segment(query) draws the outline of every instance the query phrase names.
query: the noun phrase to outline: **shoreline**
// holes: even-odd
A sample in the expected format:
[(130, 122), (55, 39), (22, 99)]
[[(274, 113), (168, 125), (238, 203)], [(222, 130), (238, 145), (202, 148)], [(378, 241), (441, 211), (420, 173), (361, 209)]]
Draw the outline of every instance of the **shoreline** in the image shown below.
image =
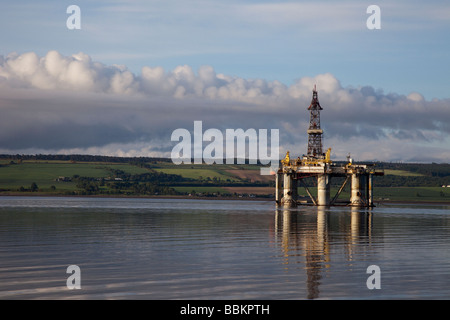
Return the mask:
[[(235, 200), (258, 201), (271, 201), (276, 202), (274, 197), (269, 198), (257, 197), (238, 197), (234, 196), (230, 197), (205, 197), (181, 195), (108, 195), (69, 195), (45, 193), (32, 193), (26, 194), (12, 193), (10, 194), (0, 194), (0, 198), (9, 196), (10, 197), (54, 197), (61, 198), (65, 197), (72, 198), (113, 198), (122, 199), (126, 198), (133, 199), (184, 199), (207, 200)], [(428, 201), (406, 200), (398, 200), (393, 199), (389, 200), (374, 201), (375, 205), (386, 204), (420, 204), (443, 205), (450, 205), (450, 201), (438, 201), (432, 200)]]
[(126, 198), (133, 199), (187, 199), (210, 200), (237, 200), (260, 201), (274, 201), (275, 197), (270, 198), (254, 197), (234, 197), (236, 196), (228, 197), (202, 197), (198, 196), (176, 195), (101, 195), (103, 194), (95, 195), (75, 195), (53, 194), (37, 193), (24, 194), (13, 193), (9, 194), (0, 194), (0, 198), (8, 196), (13, 197), (49, 197), (88, 198), (113, 198), (122, 199)]

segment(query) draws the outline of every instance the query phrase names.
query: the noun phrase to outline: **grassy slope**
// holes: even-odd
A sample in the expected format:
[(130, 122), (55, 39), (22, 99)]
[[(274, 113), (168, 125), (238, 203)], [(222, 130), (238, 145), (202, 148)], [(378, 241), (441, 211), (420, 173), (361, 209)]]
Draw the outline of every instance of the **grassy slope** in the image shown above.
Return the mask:
[[(127, 164), (122, 164), (102, 162), (80, 162), (74, 163), (62, 161), (24, 161), (23, 163), (0, 167), (0, 189), (9, 189), (16, 192), (20, 187), (29, 188), (32, 182), (36, 183), (42, 192), (51, 192), (50, 187), (55, 186), (57, 192), (78, 190), (75, 182), (57, 182), (54, 180), (60, 176), (71, 177), (75, 175), (99, 178), (107, 178), (112, 174), (107, 168), (119, 169), (131, 174), (148, 173), (147, 169)], [(248, 165), (184, 165), (176, 166), (170, 163), (156, 163), (153, 168), (158, 171), (173, 174), (178, 174), (184, 177), (196, 179), (211, 180), (237, 182), (254, 179), (260, 167)], [(407, 201), (450, 201), (450, 188), (432, 187), (377, 187), (375, 178), (374, 196), (376, 200), (385, 199)], [(273, 195), (275, 190), (272, 191), (266, 187), (253, 187), (249, 188), (241, 187), (199, 186), (193, 187), (174, 187), (178, 191), (185, 192), (218, 193), (248, 193), (253, 189), (255, 193), (268, 192)], [(420, 174), (401, 170), (391, 170), (385, 170), (385, 175), (416, 176)], [(349, 186), (348, 185), (338, 199), (349, 199)], [(304, 188), (299, 188), (299, 195), (307, 196)], [(335, 195), (337, 188), (332, 188), (331, 197)], [(315, 188), (310, 188), (311, 193), (315, 194)], [(8, 164), (10, 161), (2, 161), (2, 164)]]
[(55, 186), (59, 190), (76, 190), (76, 183), (72, 182), (58, 182), (54, 180), (61, 176), (70, 177), (77, 175), (85, 177), (106, 178), (112, 174), (105, 168), (119, 169), (131, 173), (145, 173), (149, 170), (126, 164), (96, 163), (78, 163), (47, 161), (30, 161), (19, 164), (10, 165), (6, 167), (0, 167), (0, 189), (7, 189), (16, 190), (22, 186), (25, 188), (29, 188), (32, 182), (36, 183), (40, 189), (47, 191), (51, 186)]
[(412, 177), (413, 176), (423, 176), (422, 174), (418, 173), (411, 172), (403, 170), (389, 169), (385, 169), (384, 171), (385, 175), (389, 175), (404, 176), (408, 177), (408, 176)]

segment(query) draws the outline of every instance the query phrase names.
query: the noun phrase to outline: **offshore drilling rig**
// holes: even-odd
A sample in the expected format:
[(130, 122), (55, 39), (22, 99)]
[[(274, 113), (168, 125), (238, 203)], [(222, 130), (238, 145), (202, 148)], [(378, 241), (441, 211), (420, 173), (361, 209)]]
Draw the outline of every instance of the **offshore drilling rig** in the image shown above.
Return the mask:
[[(361, 207), (373, 207), (373, 175), (383, 175), (383, 171), (376, 171), (373, 164), (354, 164), (349, 155), (346, 164), (341, 164), (333, 163), (330, 158), (331, 154), (331, 147), (324, 154), (323, 150), (322, 137), (323, 131), (320, 126), (320, 111), (323, 110), (319, 102), (316, 87), (314, 85), (312, 100), (308, 109), (310, 112), (310, 121), (308, 131), (308, 143), (307, 154), (292, 160), (288, 150), (285, 158), (281, 161), (281, 165), (276, 174), (276, 189), (275, 198), (277, 205), (281, 205), (286, 207), (294, 207), (300, 204), (320, 206), (347, 205)], [(330, 194), (331, 188), (331, 179), (334, 177), (345, 177), (344, 181), (332, 199)], [(351, 196), (348, 201), (338, 202), (337, 199), (349, 181), (351, 181)], [(317, 197), (313, 196), (305, 182), (302, 180), (312, 177), (317, 180)], [(299, 185), (304, 187), (310, 199), (302, 202), (298, 200), (298, 189)]]

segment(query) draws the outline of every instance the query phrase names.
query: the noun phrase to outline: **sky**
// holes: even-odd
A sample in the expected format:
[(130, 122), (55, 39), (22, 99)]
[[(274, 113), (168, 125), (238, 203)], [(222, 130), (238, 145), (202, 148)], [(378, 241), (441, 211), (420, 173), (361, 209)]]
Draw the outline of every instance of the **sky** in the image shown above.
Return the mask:
[[(309, 116), (307, 111), (315, 84), (323, 110), (321, 116), (325, 148), (332, 147), (332, 159), (343, 160), (350, 153), (353, 159), (363, 161), (450, 162), (450, 3), (446, 1), (374, 1), (346, 0), (342, 1), (196, 0), (34, 1), (21, 0), (2, 4), (0, 18), (0, 154), (96, 154), (116, 156), (169, 156), (174, 144), (170, 134), (179, 127), (193, 131), (193, 121), (203, 121), (203, 129), (278, 129), (280, 133), (280, 156), (288, 150), (294, 156), (306, 153)], [(373, 14), (366, 9), (375, 3), (380, 9), (380, 29), (369, 29), (366, 22)], [(80, 7), (80, 29), (68, 29), (67, 24), (73, 13), (66, 10), (71, 4)]]

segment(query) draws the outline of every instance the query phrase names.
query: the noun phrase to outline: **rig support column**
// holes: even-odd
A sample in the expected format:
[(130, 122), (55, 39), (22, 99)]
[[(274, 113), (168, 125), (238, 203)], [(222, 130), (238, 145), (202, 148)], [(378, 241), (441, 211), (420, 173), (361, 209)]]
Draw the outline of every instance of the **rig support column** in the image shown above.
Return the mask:
[(286, 173), (284, 173), (283, 189), (283, 193), (282, 204), (285, 206), (291, 207), (295, 207), (297, 205), (295, 196), (298, 192), (294, 192), (294, 188), (293, 187), (297, 184), (293, 182), (293, 178), (292, 174)]
[(373, 207), (373, 174), (371, 173), (369, 173), (367, 179), (368, 177), (367, 186), (368, 184), (367, 189), (368, 189), (367, 196), (368, 205), (369, 207)]
[(283, 194), (282, 185), (282, 174), (281, 172), (277, 172), (276, 175), (276, 185), (275, 196), (276, 204), (279, 205), (281, 204), (282, 194)]
[(327, 174), (321, 174), (317, 176), (318, 185), (317, 186), (317, 205), (322, 206), (326, 206), (330, 205), (330, 190), (329, 175)]
[(298, 180), (293, 178), (296, 177), (296, 174), (292, 175), (291, 176), (291, 183), (292, 197), (295, 203), (296, 204), (297, 204), (298, 196)]
[(351, 187), (351, 196), (350, 203), (351, 201), (351, 206), (362, 206), (363, 202), (361, 197), (360, 176), (358, 173), (353, 172), (352, 174)]

